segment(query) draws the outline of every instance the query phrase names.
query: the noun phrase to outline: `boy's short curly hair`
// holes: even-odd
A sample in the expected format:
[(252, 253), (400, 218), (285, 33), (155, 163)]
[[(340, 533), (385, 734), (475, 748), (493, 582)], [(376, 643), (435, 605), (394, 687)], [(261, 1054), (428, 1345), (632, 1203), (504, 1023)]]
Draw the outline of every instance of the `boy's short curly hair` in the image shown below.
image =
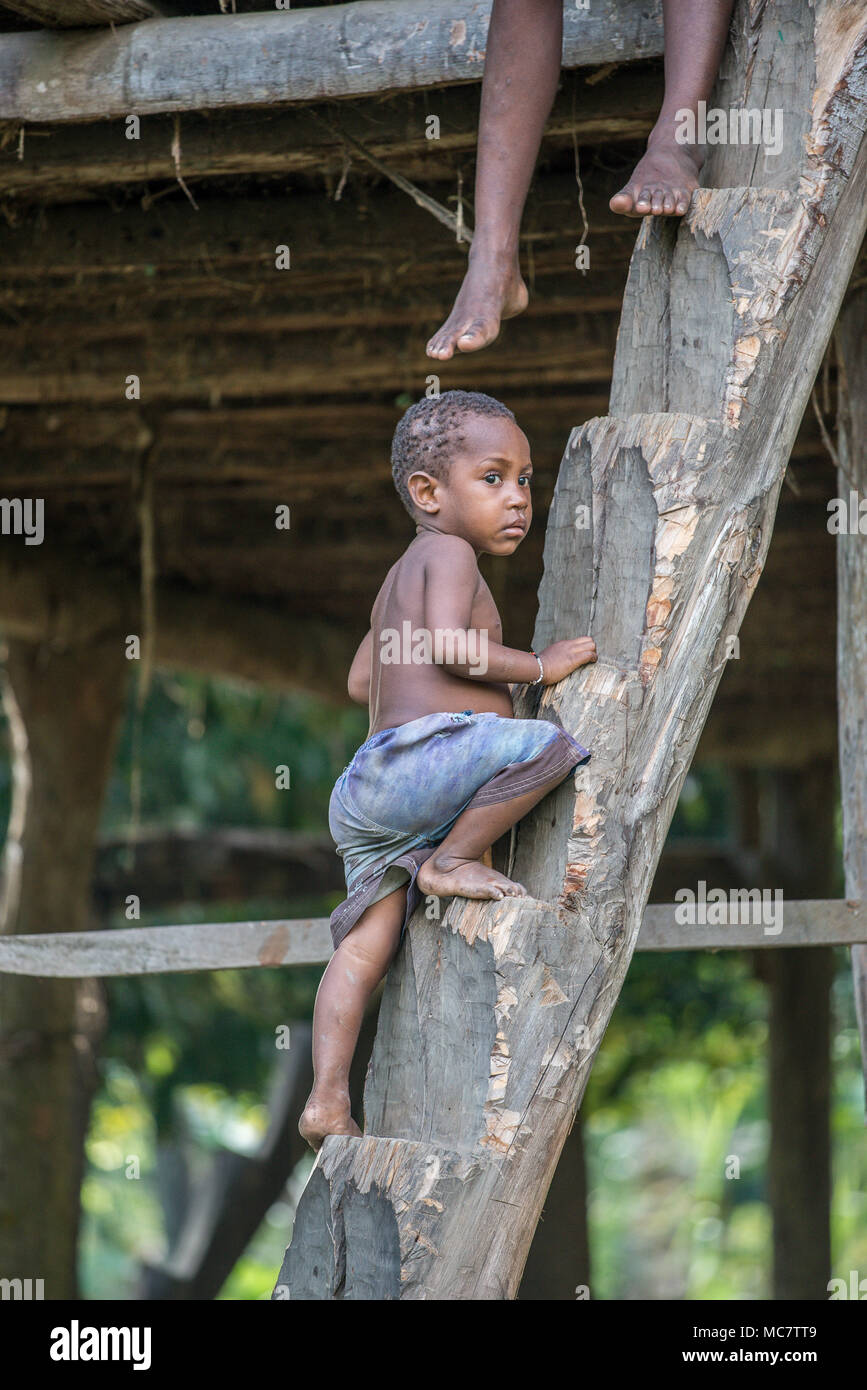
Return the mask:
[(407, 478), (416, 471), (423, 471), (441, 480), (447, 480), (452, 455), (464, 438), (460, 424), (470, 415), (498, 416), (516, 422), (514, 413), (498, 400), (483, 393), (453, 389), (436, 396), (426, 397), (410, 406), (399, 421), (394, 433), (391, 451), (392, 476), (400, 499), (411, 517), (415, 520), (416, 515), (407, 486)]

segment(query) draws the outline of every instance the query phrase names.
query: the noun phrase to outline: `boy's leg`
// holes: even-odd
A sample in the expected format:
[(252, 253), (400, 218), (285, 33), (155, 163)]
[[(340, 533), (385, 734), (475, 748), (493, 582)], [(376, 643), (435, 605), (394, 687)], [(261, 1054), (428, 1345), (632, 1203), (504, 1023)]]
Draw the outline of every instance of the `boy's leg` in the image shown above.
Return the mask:
[(326, 1134), (362, 1135), (351, 1116), (348, 1084), (350, 1067), (356, 1046), (365, 1008), (372, 992), (385, 975), (398, 947), (406, 909), (407, 887), (401, 887), (367, 908), (331, 958), (322, 978), (316, 998), (313, 1023), (313, 1051), (314, 1085), (299, 1123), (299, 1132), (317, 1150)]
[(526, 815), (539, 801), (565, 779), (562, 770), (551, 781), (510, 799), (492, 804), (468, 808), (458, 818), (448, 835), (419, 869), (416, 881), (420, 891), (426, 895), (444, 896), (457, 895), (480, 899), (501, 898), (505, 896), (527, 896), (527, 889), (480, 861), (484, 853), (503, 834)]
[(709, 98), (719, 66), (727, 35), (734, 0), (663, 0), (665, 39), (665, 89), (662, 109), (648, 141), (648, 150), (635, 169), (629, 181), (610, 201), (611, 210), (638, 218), (648, 214), (682, 214), (686, 212), (692, 191), (697, 187), (701, 156), (695, 147), (677, 143), (675, 138), (676, 112), (689, 109), (696, 114), (699, 102)]
[(466, 275), (450, 317), (427, 344), (428, 355), (445, 361), (456, 350), (475, 351), (495, 339), (501, 321), (524, 310), (528, 297), (518, 263), (518, 237), (520, 222), (544, 127), (556, 93), (561, 64), (563, 0), (494, 0), (488, 35), (480, 107), (473, 236)]

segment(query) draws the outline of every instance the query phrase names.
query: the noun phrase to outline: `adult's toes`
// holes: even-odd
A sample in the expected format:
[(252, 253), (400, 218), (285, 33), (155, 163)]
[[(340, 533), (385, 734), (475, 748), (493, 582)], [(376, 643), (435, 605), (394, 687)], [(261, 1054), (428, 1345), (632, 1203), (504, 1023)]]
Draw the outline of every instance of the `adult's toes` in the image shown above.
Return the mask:
[(665, 215), (671, 215), (675, 212), (676, 200), (675, 194), (669, 189), (665, 194), (663, 201), (663, 208), (662, 210)]
[(483, 346), (488, 340), (485, 321), (481, 319), (476, 319), (463, 330), (457, 339), (457, 346), (459, 350), (471, 350), (475, 347)]
[(430, 341), (427, 351), (429, 355), (441, 358), (448, 358), (453, 354), (454, 332), (449, 330), (445, 325)]
[(648, 213), (651, 209), (651, 191), (647, 188), (642, 188), (635, 200), (635, 209), (643, 213)]
[(658, 187), (653, 190), (651, 210), (654, 215), (661, 215), (663, 211), (664, 195), (664, 190)]

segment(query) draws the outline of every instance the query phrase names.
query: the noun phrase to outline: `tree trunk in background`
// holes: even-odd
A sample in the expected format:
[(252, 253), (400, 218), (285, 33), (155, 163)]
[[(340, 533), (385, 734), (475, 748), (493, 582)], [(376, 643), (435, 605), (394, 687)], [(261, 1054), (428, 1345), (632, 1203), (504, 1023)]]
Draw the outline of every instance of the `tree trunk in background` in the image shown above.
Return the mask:
[[(854, 900), (867, 898), (867, 535), (867, 516), (861, 515), (858, 533), (840, 533), (837, 538), (837, 637), (839, 749), (843, 821), (845, 897)], [(867, 512), (867, 334), (867, 291), (863, 286), (854, 292), (841, 313), (836, 334), (839, 395), (838, 418), (839, 468), (837, 478), (838, 497), (848, 500), (853, 489), (862, 508)], [(867, 1099), (867, 945), (852, 947), (851, 958)]]
[[(87, 928), (93, 854), (103, 799), (125, 703), (127, 666), (121, 639), (65, 650), (10, 640), (4, 678), (4, 698), (13, 752), (13, 799), (5, 853), (0, 929), (5, 934), (70, 931)], [(91, 1053), (92, 1031), (80, 1015), (94, 1013), (91, 982), (0, 975), (0, 1270), (5, 1277), (43, 1279), (46, 1300), (77, 1297), (76, 1254), (84, 1134), (96, 1075)]]
[[(770, 1139), (768, 1158), (768, 1194), (773, 1220), (773, 1298), (777, 1300), (825, 1300), (830, 1276), (831, 1134), (831, 989), (834, 971), (834, 950), (830, 947), (788, 948), (777, 946), (763, 954), (762, 975), (768, 985), (770, 1025), (768, 1075)], [(781, 888), (785, 896), (781, 940), (785, 940), (785, 899), (831, 898), (834, 889), (836, 860), (835, 839), (836, 779), (833, 761), (822, 761), (800, 770), (775, 770), (765, 778), (766, 804), (762, 807), (763, 887)]]
[(583, 1111), (579, 1111), (572, 1129), (563, 1147), (532, 1243), (518, 1294), (519, 1300), (554, 1301), (576, 1300), (580, 1287), (590, 1285), (590, 1255), (587, 1210), (587, 1176), (583, 1128)]

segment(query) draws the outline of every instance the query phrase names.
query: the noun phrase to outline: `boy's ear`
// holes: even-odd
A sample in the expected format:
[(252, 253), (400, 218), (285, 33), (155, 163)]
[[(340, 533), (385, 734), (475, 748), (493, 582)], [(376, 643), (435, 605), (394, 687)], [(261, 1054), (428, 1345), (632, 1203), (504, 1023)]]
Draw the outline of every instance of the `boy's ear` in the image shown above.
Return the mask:
[(436, 496), (438, 480), (427, 473), (417, 470), (407, 477), (407, 488), (414, 504), (421, 510), (430, 513), (438, 510), (438, 502)]

